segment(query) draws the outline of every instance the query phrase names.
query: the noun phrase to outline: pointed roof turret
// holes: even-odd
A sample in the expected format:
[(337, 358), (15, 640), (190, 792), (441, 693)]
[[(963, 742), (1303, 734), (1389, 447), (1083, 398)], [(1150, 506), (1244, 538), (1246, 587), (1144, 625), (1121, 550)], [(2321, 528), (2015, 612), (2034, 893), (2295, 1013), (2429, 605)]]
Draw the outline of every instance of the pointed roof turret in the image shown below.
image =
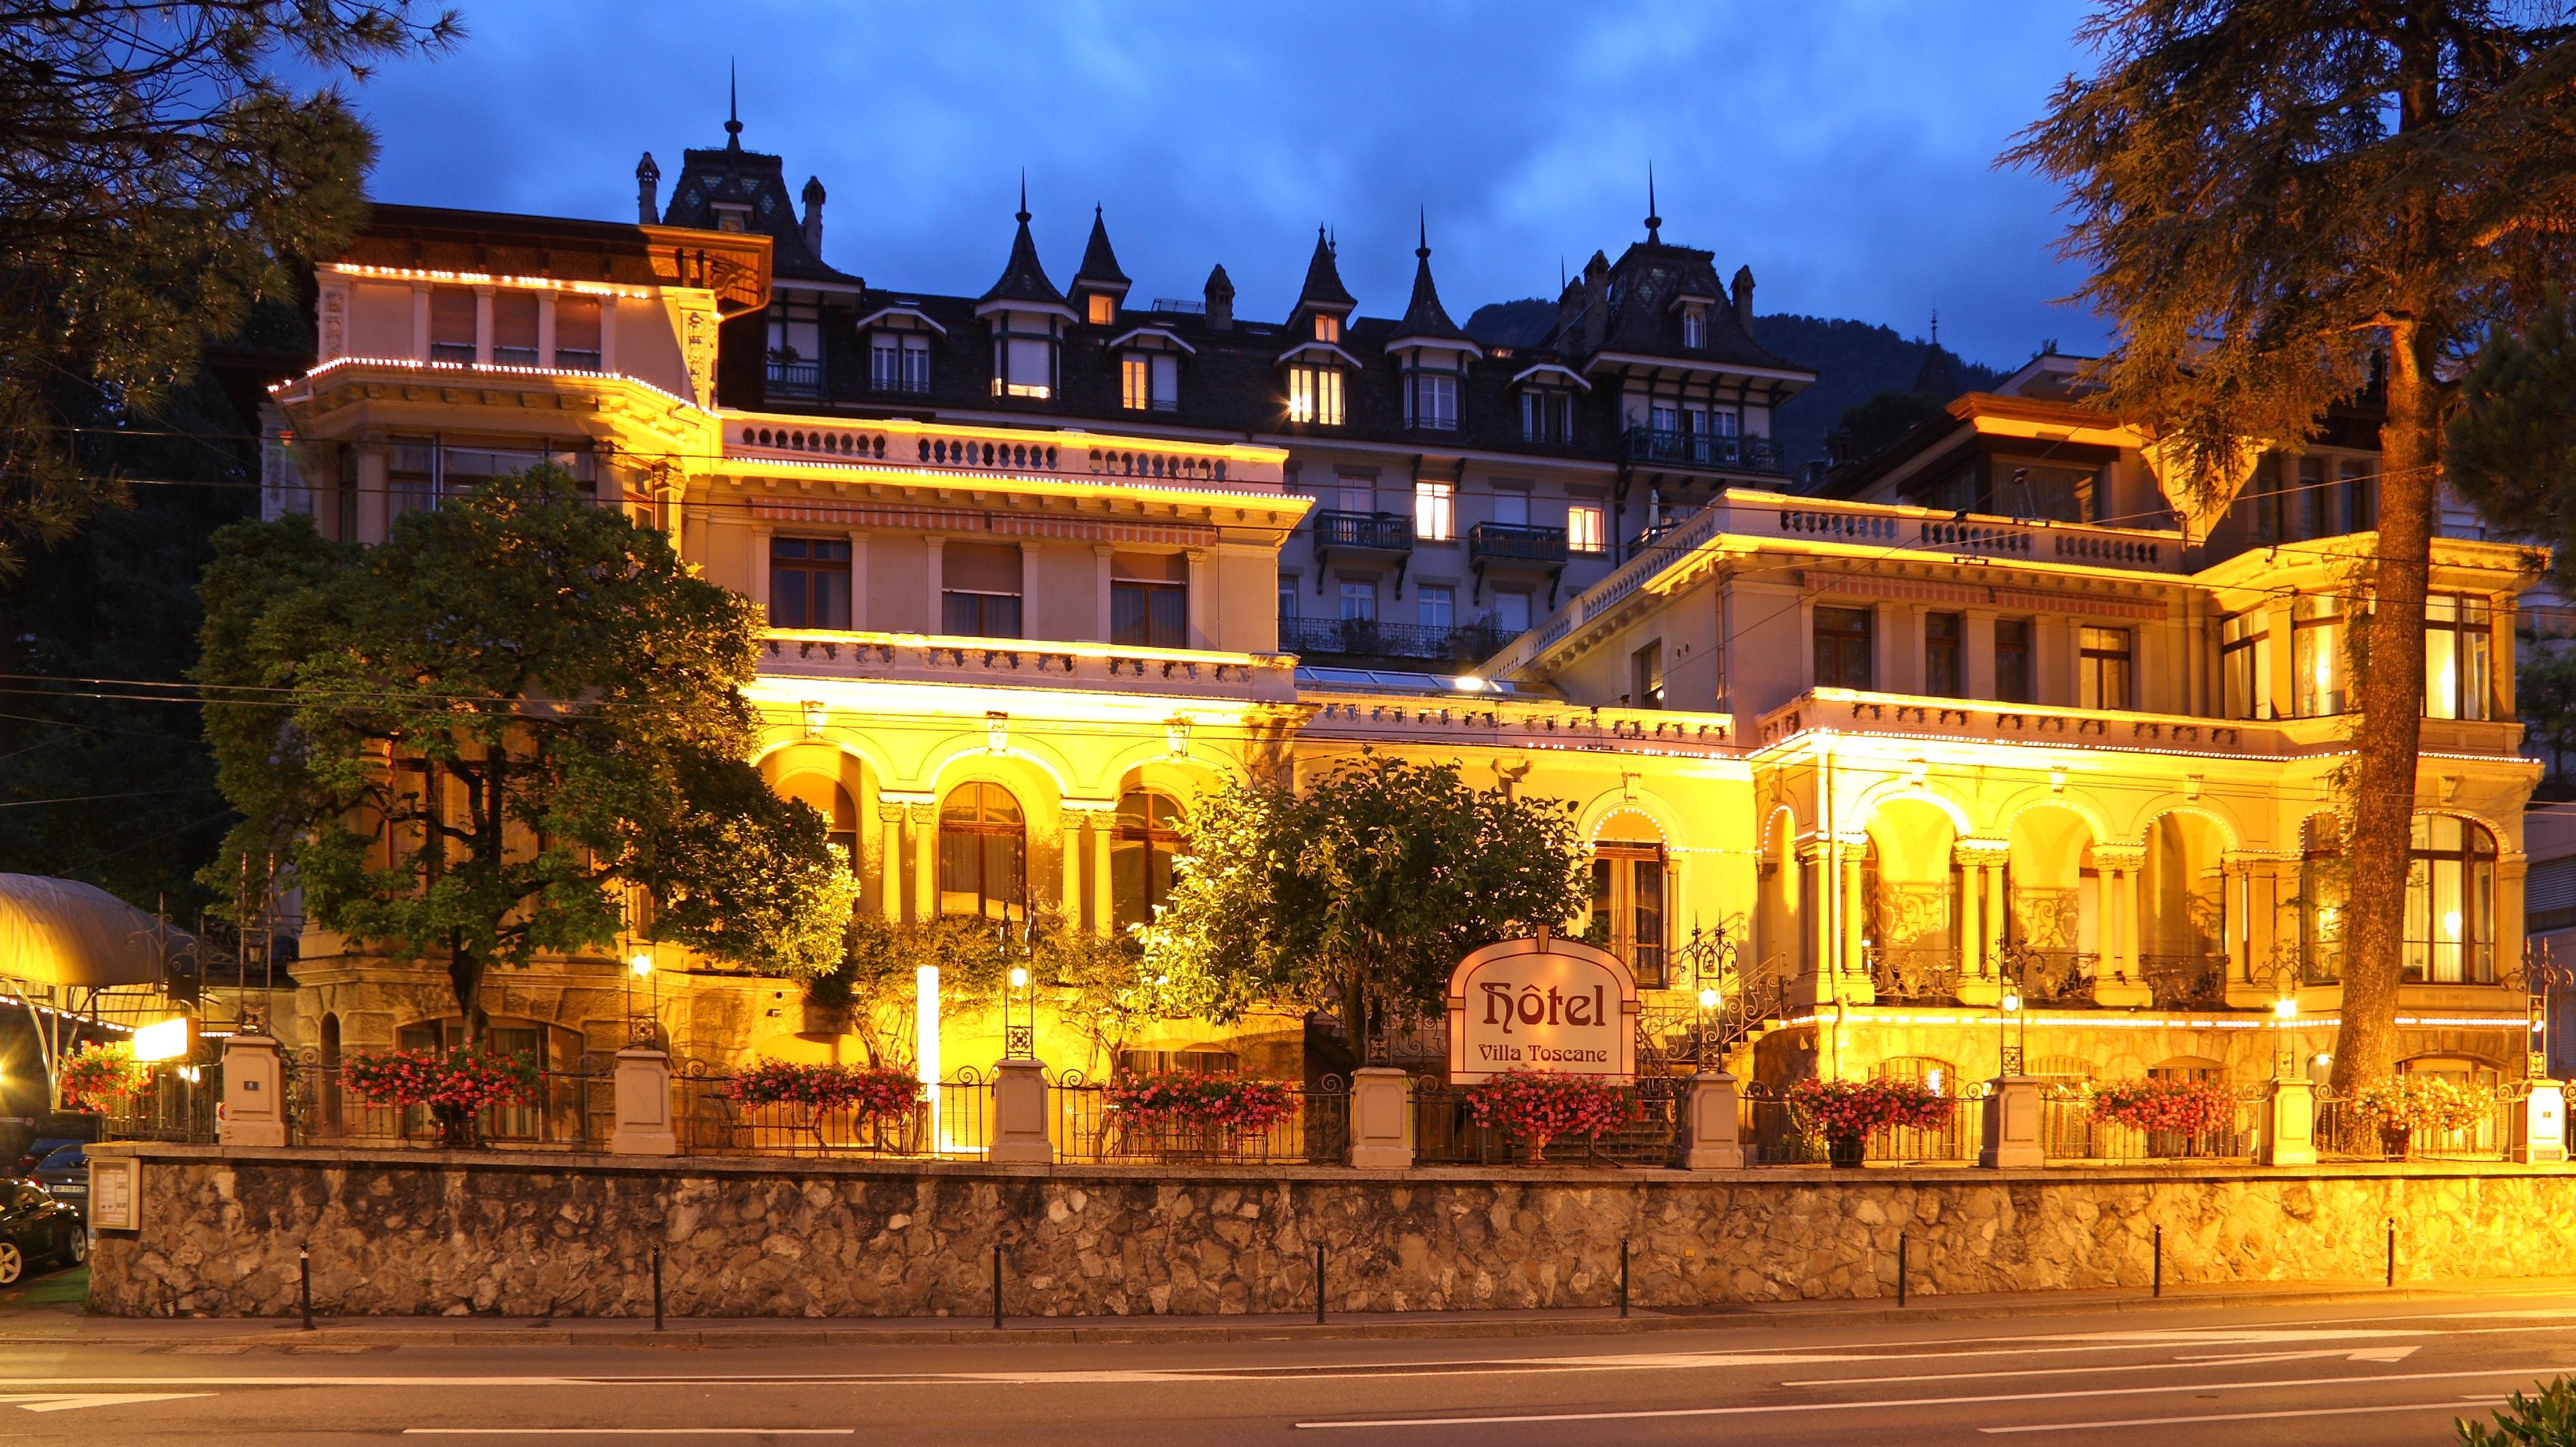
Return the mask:
[(1652, 163), (1648, 164), (1649, 198), (1648, 214), (1645, 219), (1648, 244), (1660, 244), (1660, 228), (1661, 220), (1655, 198), (1655, 187)]
[(1102, 290), (1115, 290), (1123, 293), (1131, 283), (1119, 266), (1106, 231), (1102, 208), (1096, 205), (1094, 222), (1090, 231), (1084, 254), (1072, 281), (1077, 290), (1088, 284)]
[(738, 106), (738, 77), (735, 64), (729, 59), (728, 82), (728, 119), (724, 126), (728, 136), (726, 150), (741, 151), (740, 136), (743, 126), (739, 119)]
[(1338, 273), (1335, 251), (1327, 239), (1324, 227), (1319, 225), (1317, 243), (1297, 303), (1298, 311), (1319, 310), (1345, 315), (1356, 308), (1356, 301), (1346, 289)]
[(1072, 311), (1065, 298), (1045, 274), (1029, 226), (1032, 216), (1027, 208), (1025, 175), (1022, 175), (1020, 209), (1016, 212), (1017, 230), (1003, 273), (978, 301), (977, 315), (1012, 306), (1057, 311), (1071, 318)]
[(1439, 300), (1429, 263), (1426, 215), (1418, 220), (1417, 268), (1407, 308), (1397, 325), (1389, 349), (1431, 341), (1465, 343), (1473, 346), (1470, 338), (1453, 323)]

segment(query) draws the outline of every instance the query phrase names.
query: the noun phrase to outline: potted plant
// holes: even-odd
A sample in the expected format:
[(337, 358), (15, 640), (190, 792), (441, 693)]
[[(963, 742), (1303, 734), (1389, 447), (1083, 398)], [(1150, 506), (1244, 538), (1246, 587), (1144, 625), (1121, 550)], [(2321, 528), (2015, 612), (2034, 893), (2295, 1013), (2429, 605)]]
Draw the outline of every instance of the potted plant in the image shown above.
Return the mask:
[(823, 1116), (835, 1111), (849, 1111), (853, 1135), (878, 1132), (888, 1125), (907, 1126), (915, 1119), (924, 1096), (922, 1083), (910, 1072), (886, 1068), (864, 1068), (832, 1063), (809, 1064), (764, 1060), (725, 1081), (723, 1095), (737, 1104), (754, 1108), (783, 1105), (802, 1108), (802, 1126), (821, 1147)]
[[(2088, 1113), (2095, 1121), (2132, 1128), (2148, 1135), (2151, 1154), (2191, 1154), (2197, 1144), (2234, 1124), (2236, 1102), (2233, 1093), (2217, 1081), (2149, 1078), (2093, 1085), (2086, 1097)], [(2161, 1144), (2175, 1147), (2161, 1152), (2154, 1147)]]
[(2420, 1130), (2455, 1131), (2475, 1128), (2490, 1103), (2450, 1079), (2435, 1075), (2400, 1074), (2361, 1088), (2352, 1101), (2353, 1114), (2377, 1127), (2385, 1157), (2402, 1160), (2410, 1154), (2413, 1133)]
[(1863, 1164), (1868, 1136), (1885, 1128), (1939, 1129), (1949, 1124), (1952, 1101), (1920, 1082), (1893, 1078), (1867, 1081), (1802, 1080), (1792, 1087), (1787, 1098), (1793, 1110), (1826, 1139), (1830, 1164), (1852, 1169)]
[(1507, 1139), (1525, 1143), (1527, 1164), (1543, 1164), (1547, 1145), (1554, 1139), (1573, 1137), (1594, 1141), (1629, 1123), (1635, 1113), (1632, 1094), (1597, 1077), (1514, 1069), (1464, 1088), (1470, 1113), (1476, 1125), (1498, 1129)]
[(104, 1111), (150, 1088), (150, 1066), (136, 1059), (130, 1042), (84, 1043), (63, 1062), (57, 1078), (65, 1108)]
[(369, 1104), (426, 1108), (440, 1129), (440, 1146), (465, 1148), (481, 1145), (481, 1113), (493, 1107), (529, 1104), (538, 1097), (539, 1075), (534, 1061), (524, 1054), (498, 1055), (464, 1045), (445, 1051), (423, 1048), (349, 1057), (340, 1068), (343, 1086)]
[(1127, 1142), (1145, 1141), (1167, 1151), (1176, 1137), (1193, 1142), (1181, 1149), (1222, 1150), (1248, 1137), (1258, 1138), (1296, 1111), (1299, 1091), (1287, 1083), (1239, 1077), (1170, 1072), (1118, 1076), (1104, 1088), (1103, 1101)]

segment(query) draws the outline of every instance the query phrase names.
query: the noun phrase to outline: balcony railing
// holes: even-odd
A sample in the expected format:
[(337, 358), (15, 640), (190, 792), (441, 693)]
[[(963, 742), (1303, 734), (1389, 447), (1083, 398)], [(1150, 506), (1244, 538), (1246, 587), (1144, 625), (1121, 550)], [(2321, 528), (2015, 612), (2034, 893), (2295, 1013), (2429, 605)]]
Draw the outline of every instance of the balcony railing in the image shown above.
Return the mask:
[(1553, 566), (1565, 564), (1568, 556), (1568, 536), (1566, 528), (1485, 522), (1474, 525), (1469, 532), (1470, 557), (1474, 562)]
[(1320, 510), (1313, 514), (1313, 536), (1316, 549), (1351, 550), (1409, 554), (1413, 550), (1415, 538), (1413, 520), (1402, 513)]
[(772, 358), (767, 365), (767, 379), (770, 386), (783, 393), (808, 396), (819, 394), (822, 383), (822, 366), (819, 360), (786, 360)]
[(2161, 1009), (2217, 1008), (2224, 1005), (2228, 957), (2220, 953), (2142, 953), (2139, 958), (2140, 975), (2149, 988), (2153, 1007)]
[(1866, 965), (1874, 993), (1880, 1001), (1947, 1004), (1956, 1002), (1961, 974), (1960, 952), (1953, 946), (1872, 946), (1866, 952)]
[(1624, 458), (1633, 463), (1777, 473), (1785, 471), (1781, 446), (1772, 439), (1633, 427), (1624, 434)]
[(2093, 1005), (2100, 962), (2099, 954), (2066, 949), (2033, 949), (2007, 946), (2006, 978), (2016, 982), (2025, 1005)]
[(1487, 656), (1504, 641), (1498, 629), (1482, 624), (1461, 627), (1392, 623), (1373, 619), (1283, 618), (1279, 620), (1280, 650), (1293, 653), (1316, 653), (1428, 659), (1473, 660)]

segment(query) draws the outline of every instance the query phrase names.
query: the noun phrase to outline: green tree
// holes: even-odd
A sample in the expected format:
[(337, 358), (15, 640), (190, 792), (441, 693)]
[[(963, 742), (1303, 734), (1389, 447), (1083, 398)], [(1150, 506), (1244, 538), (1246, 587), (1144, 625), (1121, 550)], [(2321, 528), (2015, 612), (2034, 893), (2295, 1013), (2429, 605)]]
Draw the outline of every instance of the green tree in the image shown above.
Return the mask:
[(448, 47), (461, 33), (452, 12), (425, 12), (406, 0), (215, 0), (159, 5), (0, 0), (0, 575), (18, 570), (22, 540), (59, 541), (102, 501), (120, 498), (116, 475), (75, 444), (101, 404), (129, 419), (148, 416), (196, 372), (205, 342), (237, 333), (258, 299), (295, 296), (294, 258), (332, 255), (359, 222), (374, 140), (334, 81), (362, 77), (377, 60)]
[(2561, 639), (2537, 641), (2518, 668), (2515, 683), (2516, 701), (2530, 741), (2542, 750), (2545, 772), (2541, 790), (2556, 798), (2572, 797), (2565, 771), (2567, 754), (2576, 748), (2576, 648)]
[(2555, 288), (2521, 332), (2500, 325), (2492, 332), (2460, 387), (2460, 405), (2447, 424), (2445, 464), (2451, 481), (2490, 520), (2554, 547), (2562, 589), (2576, 587), (2576, 302)]
[[(221, 789), (242, 816), (206, 879), (218, 891), (243, 868), (290, 870), (313, 920), (361, 945), (445, 962), (460, 1010), (480, 1037), (482, 979), (493, 964), (525, 965), (535, 954), (612, 947), (625, 929), (781, 974), (812, 976), (841, 961), (857, 884), (814, 810), (768, 791), (749, 762), (754, 720), (740, 687), (753, 676), (756, 611), (745, 599), (693, 575), (661, 534), (590, 502), (561, 469), (540, 468), (398, 519), (384, 545), (366, 550), (322, 540), (303, 517), (224, 528), (201, 590), (206, 611), (198, 676)], [(631, 918), (626, 900), (637, 891), (651, 904)]]
[(1236, 783), (1201, 803), (1167, 904), (1143, 934), (1146, 964), (1167, 991), (1170, 1007), (1229, 1021), (1256, 1003), (1281, 1001), (1340, 1010), (1355, 1043), (1363, 1039), (1373, 1012), (1436, 1013), (1455, 963), (1475, 947), (1545, 929), (1561, 929), (1588, 900), (1577, 839), (1567, 805), (1469, 787), (1452, 764), (1416, 764), (1372, 752), (1333, 765), (1301, 793), (1273, 783)]
[(2510, 6), (2478, 0), (2352, 0), (2296, 5), (2259, 0), (2116, 0), (2081, 31), (2103, 62), (2091, 78), (2070, 78), (2006, 157), (2068, 184), (2073, 221), (2063, 249), (2095, 270), (2079, 294), (2112, 320), (2118, 344), (2097, 371), (2099, 408), (2138, 424), (2187, 514), (2212, 516), (2244, 477), (2259, 446), (2309, 437), (2329, 405), (2375, 388), (2385, 407), (2377, 548), (2364, 580), (2376, 600), (2363, 631), (2347, 848), (2355, 863), (2334, 1084), (2346, 1090), (2393, 1068), (2402, 922), (2421, 708), (2424, 608), (2446, 415), (2458, 397), (2457, 365), (2491, 325), (2538, 306), (2543, 278), (2567, 274), (2576, 201), (2576, 52), (2565, 4)]
[(1891, 389), (1872, 394), (1868, 399), (1843, 410), (1831, 434), (1836, 457), (1855, 462), (1869, 458), (1943, 412), (1949, 399), (1921, 392)]

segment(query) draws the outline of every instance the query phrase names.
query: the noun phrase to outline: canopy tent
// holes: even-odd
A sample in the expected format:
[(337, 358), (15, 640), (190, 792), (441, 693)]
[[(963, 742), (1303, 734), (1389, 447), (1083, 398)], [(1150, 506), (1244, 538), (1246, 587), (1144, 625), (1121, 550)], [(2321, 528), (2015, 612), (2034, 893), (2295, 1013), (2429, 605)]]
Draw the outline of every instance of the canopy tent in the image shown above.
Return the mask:
[(0, 978), (37, 986), (97, 989), (136, 985), (157, 986), (162, 982), (165, 958), (192, 949), (193, 938), (95, 886), (71, 880), (18, 874), (0, 874)]

